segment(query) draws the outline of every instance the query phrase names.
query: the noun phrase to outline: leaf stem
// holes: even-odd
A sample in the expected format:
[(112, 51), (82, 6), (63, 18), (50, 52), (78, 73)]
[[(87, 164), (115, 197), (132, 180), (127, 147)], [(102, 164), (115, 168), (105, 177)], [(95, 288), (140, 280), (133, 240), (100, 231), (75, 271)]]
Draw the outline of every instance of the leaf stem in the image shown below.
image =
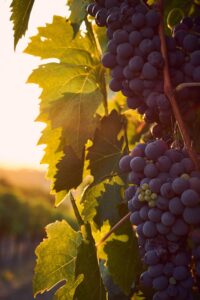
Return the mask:
[(84, 223), (84, 222), (79, 212), (78, 208), (76, 204), (75, 199), (73, 195), (73, 193), (74, 192), (70, 191), (70, 199), (74, 213), (78, 223), (80, 227), (85, 224)]
[(119, 222), (115, 224), (107, 234), (99, 241), (96, 245), (97, 248), (103, 244), (111, 235), (113, 233), (119, 228), (120, 228), (122, 224), (128, 220), (131, 214), (131, 212), (130, 212), (122, 218)]
[(193, 148), (192, 146), (192, 142), (187, 128), (184, 123), (178, 106), (176, 100), (170, 77), (168, 58), (167, 46), (166, 43), (164, 27), (164, 13), (163, 15), (164, 7), (164, 0), (158, 0), (157, 6), (161, 15), (161, 18), (159, 28), (159, 35), (161, 43), (161, 52), (165, 63), (163, 73), (164, 71), (164, 91), (170, 102), (176, 120), (183, 140), (189, 155), (193, 162), (197, 170), (199, 168), (199, 164), (198, 157), (196, 152)]

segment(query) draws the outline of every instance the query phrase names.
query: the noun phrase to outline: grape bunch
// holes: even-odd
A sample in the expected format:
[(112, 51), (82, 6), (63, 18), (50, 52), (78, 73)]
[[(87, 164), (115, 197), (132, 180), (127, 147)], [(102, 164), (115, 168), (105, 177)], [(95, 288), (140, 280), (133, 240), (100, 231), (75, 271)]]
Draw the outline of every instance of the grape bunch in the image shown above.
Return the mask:
[(138, 237), (139, 247), (144, 264), (148, 266), (147, 270), (141, 276), (141, 283), (147, 286), (153, 287), (156, 291), (153, 300), (167, 299), (192, 299), (191, 291), (194, 281), (191, 270), (192, 264), (192, 259), (196, 258), (196, 273), (200, 278), (200, 233), (199, 231), (198, 242), (194, 243), (192, 248), (189, 247), (189, 242), (192, 231), (200, 224), (200, 172), (195, 171), (193, 163), (184, 149), (169, 149), (168, 145), (162, 140), (157, 140), (144, 144), (139, 144), (132, 150), (130, 154), (121, 158), (119, 165), (122, 172), (127, 172), (130, 185), (125, 194), (131, 214), (130, 219), (131, 223), (135, 226)]
[[(88, 7), (88, 13), (95, 17), (96, 23), (101, 26), (106, 26), (109, 40), (107, 48), (107, 52), (103, 54), (102, 61), (103, 65), (111, 70), (111, 74), (110, 89), (115, 92), (120, 91), (127, 97), (127, 106), (132, 109), (137, 109), (139, 113), (144, 115), (145, 121), (152, 123), (155, 122), (163, 124), (167, 126), (171, 117), (171, 111), (169, 102), (163, 92), (163, 66), (164, 62), (160, 50), (160, 40), (158, 34), (158, 26), (160, 22), (160, 16), (156, 9), (150, 9), (144, 4), (138, 1), (109, 1), (105, 0), (90, 4)], [(171, 41), (174, 39), (168, 38), (169, 50), (174, 50), (175, 44)]]
[[(170, 130), (173, 119), (169, 102), (163, 91), (163, 66), (164, 64), (160, 49), (160, 39), (158, 33), (158, 28), (160, 21), (160, 16), (155, 7), (150, 8), (140, 1), (102, 0), (96, 0), (96, 2), (90, 4), (87, 9), (89, 14), (94, 17), (98, 26), (107, 26), (108, 44), (107, 51), (102, 58), (102, 62), (105, 67), (110, 69), (111, 79), (109, 88), (115, 92), (120, 91), (127, 97), (127, 104), (130, 109), (135, 109), (144, 116), (145, 121), (149, 123), (157, 123), (152, 128), (152, 136), (160, 138), (166, 130)], [(186, 16), (173, 30), (171, 37), (166, 36), (171, 80), (174, 88), (182, 83), (186, 83), (195, 81), (200, 83), (200, 68), (199, 17), (193, 19)], [(195, 88), (185, 88), (177, 94), (179, 106), (184, 119), (188, 121), (193, 121), (195, 117), (196, 106), (199, 107), (198, 98), (200, 87)], [(190, 101), (187, 100), (189, 96)]]

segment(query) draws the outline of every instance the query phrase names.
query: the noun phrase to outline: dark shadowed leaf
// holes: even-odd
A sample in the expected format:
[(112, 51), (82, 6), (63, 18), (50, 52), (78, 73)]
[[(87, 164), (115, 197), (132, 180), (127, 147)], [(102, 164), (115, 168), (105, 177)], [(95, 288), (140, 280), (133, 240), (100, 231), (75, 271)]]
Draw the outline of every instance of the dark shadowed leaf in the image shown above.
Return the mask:
[(12, 22), (13, 20), (14, 27), (13, 25), (14, 33), (14, 46), (16, 49), (17, 44), (19, 40), (25, 33), (28, 27), (28, 24), (31, 12), (34, 2), (34, 0), (13, 0), (11, 4), (11, 13), (12, 11), (11, 18)]

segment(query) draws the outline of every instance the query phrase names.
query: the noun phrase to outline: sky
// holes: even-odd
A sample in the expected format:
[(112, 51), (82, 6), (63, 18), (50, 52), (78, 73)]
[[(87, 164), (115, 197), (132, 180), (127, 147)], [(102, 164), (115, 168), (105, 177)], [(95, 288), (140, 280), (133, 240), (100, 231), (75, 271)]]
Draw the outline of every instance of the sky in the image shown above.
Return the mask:
[(27, 33), (18, 44), (16, 51), (14, 51), (13, 43), (13, 37), (12, 24), (10, 20), (10, 0), (1, 0), (0, 3), (0, 167), (13, 168), (27, 168), (44, 169), (47, 167), (40, 164), (43, 154), (44, 146), (36, 146), (40, 136), (41, 132), (44, 127), (43, 123), (34, 122), (39, 112), (39, 98), (41, 91), (37, 85), (29, 84), (25, 83), (32, 70), (42, 63), (40, 59), (23, 53), (28, 43), (30, 37), (37, 33), (37, 27), (43, 26), (47, 23), (51, 23), (53, 15), (59, 15), (66, 16), (66, 0), (35, 0), (31, 16)]

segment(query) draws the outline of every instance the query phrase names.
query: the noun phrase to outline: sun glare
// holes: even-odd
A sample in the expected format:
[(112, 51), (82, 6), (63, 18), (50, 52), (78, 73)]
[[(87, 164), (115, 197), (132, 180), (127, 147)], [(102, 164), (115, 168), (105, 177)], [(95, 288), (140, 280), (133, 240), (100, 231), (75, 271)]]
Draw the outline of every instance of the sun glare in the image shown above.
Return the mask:
[(29, 25), (29, 29), (24, 38), (19, 43), (15, 52), (13, 48), (13, 38), (12, 25), (10, 21), (10, 11), (9, 7), (11, 1), (0, 1), (0, 80), (1, 86), (0, 109), (0, 166), (9, 167), (19, 167), (46, 168), (40, 165), (40, 161), (43, 155), (43, 146), (36, 146), (41, 131), (45, 125), (34, 121), (39, 112), (39, 97), (41, 90), (35, 85), (31, 85), (25, 83), (32, 70), (38, 66), (41, 62), (38, 58), (33, 57), (23, 53), (23, 50), (26, 46), (30, 37), (37, 33), (37, 27), (42, 26), (47, 22), (51, 22), (53, 15), (66, 15), (66, 0), (44, 0), (42, 1), (35, 1)]

